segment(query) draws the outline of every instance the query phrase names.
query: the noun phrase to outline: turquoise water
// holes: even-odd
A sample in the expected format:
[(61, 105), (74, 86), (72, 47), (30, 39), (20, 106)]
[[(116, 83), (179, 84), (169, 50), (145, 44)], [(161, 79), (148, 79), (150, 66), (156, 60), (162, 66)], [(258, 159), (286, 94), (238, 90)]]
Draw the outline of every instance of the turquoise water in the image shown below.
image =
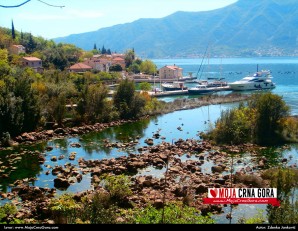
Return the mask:
[[(241, 79), (247, 74), (254, 73), (257, 69), (257, 64), (259, 70), (264, 69), (271, 70), (273, 78), (272, 81), (276, 83), (276, 88), (271, 92), (281, 95), (287, 103), (292, 109), (292, 114), (298, 115), (298, 57), (278, 57), (276, 58), (222, 58), (224, 59), (216, 58), (209, 59), (209, 65), (208, 60), (204, 60), (203, 65), (198, 76), (197, 75), (202, 59), (164, 59), (152, 60), (157, 66), (159, 68), (166, 65), (172, 65), (174, 64), (183, 68), (183, 72), (184, 76), (187, 76), (189, 72), (193, 73), (194, 78), (196, 76), (200, 79), (206, 79), (209, 77), (218, 77), (225, 78), (225, 81), (232, 82)], [(172, 98), (165, 98), (164, 101), (170, 101)], [(181, 96), (179, 98), (184, 98), (190, 96)], [(189, 86), (193, 86), (195, 84), (188, 84)]]
[[(79, 169), (78, 164), (78, 159), (82, 157), (87, 160), (113, 158), (138, 152), (136, 148), (146, 146), (145, 139), (152, 138), (153, 134), (157, 132), (160, 134), (160, 139), (154, 139), (154, 145), (164, 141), (169, 143), (174, 142), (180, 138), (184, 139), (191, 138), (199, 139), (198, 133), (210, 129), (223, 110), (237, 106), (237, 104), (214, 105), (206, 106), (190, 110), (179, 111), (156, 117), (107, 129), (101, 132), (95, 133), (94, 132), (78, 137), (53, 140), (30, 146), (22, 146), (14, 150), (0, 151), (0, 161), (5, 165), (10, 158), (11, 154), (28, 153), (21, 157), (18, 161), (10, 163), (10, 177), (6, 179), (0, 178), (0, 190), (5, 192), (10, 190), (11, 185), (17, 179), (37, 177), (29, 184), (41, 187), (54, 187), (53, 180), (56, 176), (45, 173), (58, 165), (65, 165), (69, 163)], [(294, 58), (272, 58), (268, 59), (223, 59), (221, 64), (221, 59), (210, 59), (210, 71), (203, 73), (216, 76), (220, 74), (220, 67), (222, 67), (222, 75), (228, 82), (237, 80), (241, 78), (245, 75), (256, 70), (256, 64), (259, 64), (259, 69), (270, 69), (277, 87), (272, 91), (283, 96), (285, 100), (292, 108), (292, 114), (298, 115), (298, 59)], [(154, 60), (158, 67), (168, 64), (176, 64), (184, 69), (185, 75), (189, 72), (197, 72), (201, 60)], [(297, 145), (292, 145), (286, 150), (273, 148), (265, 155), (271, 155), (277, 158), (286, 157), (291, 160), (291, 164), (298, 164), (298, 149)], [(86, 190), (91, 188), (91, 179), (90, 174), (85, 174), (81, 182), (73, 184), (66, 190), (69, 192), (77, 192)], [(108, 148), (104, 147), (104, 139), (114, 143), (126, 143), (135, 142), (137, 146), (126, 148)], [(237, 217), (242, 216), (242, 214), (253, 215), (256, 207), (241, 205), (236, 210)], [(138, 174), (147, 175), (151, 173), (156, 177), (163, 177), (164, 170), (159, 170), (149, 167), (143, 170)], [(42, 152), (46, 159), (45, 163), (41, 165), (37, 162), (35, 151)], [(215, 217), (219, 223), (228, 223), (224, 215)], [(49, 160), (54, 156), (58, 157), (64, 154), (64, 158), (55, 162)], [(68, 160), (69, 156), (71, 152), (76, 152), (76, 160)], [(205, 163), (204, 168), (205, 173), (210, 171), (211, 164)], [(78, 148), (71, 147), (71, 143), (80, 143), (82, 146)], [(46, 151), (46, 146), (53, 146), (53, 151)], [(169, 101), (174, 99), (174, 97), (170, 97), (163, 99)], [(57, 189), (57, 194), (65, 192)], [(238, 222), (235, 218), (234, 222)]]

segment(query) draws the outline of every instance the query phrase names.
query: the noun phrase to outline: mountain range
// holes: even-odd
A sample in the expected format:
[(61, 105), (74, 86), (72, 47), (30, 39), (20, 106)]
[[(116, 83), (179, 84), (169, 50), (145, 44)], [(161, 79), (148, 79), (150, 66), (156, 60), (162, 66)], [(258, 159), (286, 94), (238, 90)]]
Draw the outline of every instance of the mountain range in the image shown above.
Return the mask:
[(66, 37), (56, 38), (54, 41), (74, 44), (86, 50), (91, 50), (96, 43), (98, 47), (104, 46), (119, 53), (129, 49), (134, 48), (137, 54), (143, 57), (154, 58), (179, 57), (190, 57), (201, 56), (208, 46), (210, 48), (212, 56), (257, 56), (298, 55), (298, 50), (295, 50), (298, 43), (298, 4), (297, 0), (239, 0), (239, 1), (226, 7), (210, 11), (194, 12), (183, 12), (179, 11), (166, 17), (157, 19), (140, 19), (130, 23), (121, 24), (91, 32), (70, 35)]

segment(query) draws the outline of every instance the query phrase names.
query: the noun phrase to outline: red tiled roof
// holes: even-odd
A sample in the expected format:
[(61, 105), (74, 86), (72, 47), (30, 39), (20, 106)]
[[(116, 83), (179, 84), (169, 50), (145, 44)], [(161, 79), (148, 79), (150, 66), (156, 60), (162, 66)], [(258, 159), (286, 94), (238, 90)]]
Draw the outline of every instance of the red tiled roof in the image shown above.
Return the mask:
[(177, 66), (165, 66), (168, 68), (174, 70), (181, 69), (183, 69)]
[(73, 65), (68, 69), (74, 70), (87, 69), (91, 69), (93, 68), (83, 63), (78, 63)]
[(12, 45), (12, 47), (22, 48), (26, 48), (22, 45)]
[(117, 57), (112, 60), (114, 61), (124, 61), (124, 59), (119, 57)]
[(34, 57), (23, 57), (23, 59), (25, 59), (27, 61), (41, 61), (41, 59)]

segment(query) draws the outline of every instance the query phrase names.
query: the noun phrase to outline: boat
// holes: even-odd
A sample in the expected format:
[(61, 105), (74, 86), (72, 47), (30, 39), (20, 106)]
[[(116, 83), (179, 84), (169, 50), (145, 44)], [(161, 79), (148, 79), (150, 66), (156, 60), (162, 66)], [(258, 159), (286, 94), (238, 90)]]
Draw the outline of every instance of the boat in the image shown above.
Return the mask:
[(215, 89), (211, 87), (207, 87), (206, 85), (202, 84), (198, 84), (194, 87), (190, 88), (188, 88), (188, 93), (194, 95), (202, 94), (206, 94), (215, 92)]
[(202, 85), (206, 85), (208, 87), (212, 87), (210, 88), (217, 87), (224, 87), (228, 86), (228, 82), (222, 80), (225, 78), (213, 78), (213, 81), (209, 81), (209, 77), (208, 80), (199, 80), (196, 82)]
[(266, 90), (273, 89), (276, 87), (274, 82), (273, 84), (272, 79), (273, 78), (270, 71), (268, 70), (261, 70), (263, 71), (258, 71), (253, 74), (254, 75), (249, 75), (238, 81), (233, 82), (228, 84), (230, 86), (231, 90), (238, 91), (258, 90)]
[(183, 90), (187, 90), (187, 88), (188, 87), (184, 86), (184, 82), (179, 81), (175, 81), (172, 83), (165, 83), (161, 84), (162, 87), (164, 91), (172, 91)]

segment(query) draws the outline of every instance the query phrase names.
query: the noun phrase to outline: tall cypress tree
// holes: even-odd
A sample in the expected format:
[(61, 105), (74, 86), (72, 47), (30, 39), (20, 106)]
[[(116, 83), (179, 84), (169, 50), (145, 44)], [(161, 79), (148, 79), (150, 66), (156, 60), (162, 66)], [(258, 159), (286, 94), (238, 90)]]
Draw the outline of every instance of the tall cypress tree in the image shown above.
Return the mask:
[(104, 44), (101, 51), (102, 54), (106, 54), (106, 50), (104, 46)]
[(93, 49), (96, 50), (97, 50), (97, 47), (95, 42), (94, 45)]
[(13, 20), (12, 21), (12, 39), (15, 39), (15, 32)]

